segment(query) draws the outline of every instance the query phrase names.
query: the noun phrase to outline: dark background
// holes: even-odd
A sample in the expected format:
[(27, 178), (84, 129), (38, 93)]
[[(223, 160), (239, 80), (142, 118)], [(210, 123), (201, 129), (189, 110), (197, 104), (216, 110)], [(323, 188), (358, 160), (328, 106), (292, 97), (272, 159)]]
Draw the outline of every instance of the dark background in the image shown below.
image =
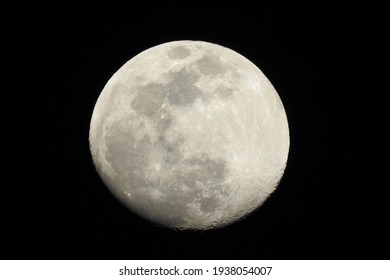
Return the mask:
[[(2, 111), (4, 144), (1, 225), (2, 247), (0, 251), (0, 259), (390, 259), (390, 253), (390, 195), (388, 179), (388, 112), (389, 77), (387, 73), (390, 31), (388, 23), (389, 13), (384, 7), (356, 4), (345, 9), (330, 7), (308, 7), (260, 8), (251, 13), (233, 10), (170, 11), (147, 12), (133, 8), (118, 7), (112, 11), (97, 12), (72, 9), (20, 9), (16, 7), (3, 10), (1, 23), (3, 74)], [(141, 51), (161, 43), (182, 39), (210, 41), (235, 50), (255, 63), (271, 81), (282, 99), (289, 121), (291, 142), (289, 158), (285, 174), (278, 188), (260, 209), (245, 219), (225, 228), (203, 232), (178, 232), (155, 226), (131, 213), (114, 198), (103, 184), (92, 164), (88, 141), (89, 124), (95, 102), (108, 79), (126, 62)]]

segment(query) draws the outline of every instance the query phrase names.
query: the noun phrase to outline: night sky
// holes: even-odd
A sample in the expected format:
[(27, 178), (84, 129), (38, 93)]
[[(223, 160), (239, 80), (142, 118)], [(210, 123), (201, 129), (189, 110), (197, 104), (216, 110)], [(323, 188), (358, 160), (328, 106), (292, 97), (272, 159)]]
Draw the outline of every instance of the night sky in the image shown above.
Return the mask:
[[(39, 13), (19, 12), (16, 8), (3, 11), (1, 30), (4, 56), (3, 131), (7, 144), (4, 148), (3, 169), (1, 234), (3, 243), (0, 253), (0, 259), (390, 259), (390, 195), (388, 179), (388, 104), (385, 98), (389, 91), (387, 70), (389, 26), (388, 11), (381, 7), (356, 6), (338, 12), (325, 8), (306, 13), (298, 7), (280, 12), (276, 9), (260, 10), (250, 14), (231, 10), (187, 14), (183, 11), (146, 13), (134, 10), (105, 16), (101, 14), (69, 13), (58, 15), (41, 9)], [(89, 124), (95, 103), (106, 82), (124, 63), (143, 50), (161, 43), (182, 39), (208, 41), (233, 49), (255, 63), (274, 85), (285, 107), (290, 129), (290, 151), (286, 171), (278, 188), (261, 208), (243, 220), (224, 228), (202, 232), (179, 232), (156, 226), (132, 213), (115, 199), (101, 181), (92, 163), (88, 142)]]

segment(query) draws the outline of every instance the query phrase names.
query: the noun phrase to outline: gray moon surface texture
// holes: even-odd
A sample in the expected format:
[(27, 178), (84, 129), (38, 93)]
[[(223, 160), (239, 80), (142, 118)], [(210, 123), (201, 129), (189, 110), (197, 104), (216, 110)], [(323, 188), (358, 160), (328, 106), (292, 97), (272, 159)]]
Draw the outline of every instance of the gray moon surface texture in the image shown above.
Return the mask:
[(282, 177), (287, 163), (289, 147), (289, 133), (287, 117), (282, 103), (275, 89), (263, 73), (249, 60), (232, 50), (219, 45), (200, 41), (173, 41), (156, 46), (141, 52), (126, 63), (107, 82), (96, 103), (91, 120), (89, 138), (92, 157), (98, 173), (111, 192), (126, 206), (139, 215), (153, 223), (172, 228), (200, 230), (222, 227), (241, 219), (263, 204), (278, 185)]

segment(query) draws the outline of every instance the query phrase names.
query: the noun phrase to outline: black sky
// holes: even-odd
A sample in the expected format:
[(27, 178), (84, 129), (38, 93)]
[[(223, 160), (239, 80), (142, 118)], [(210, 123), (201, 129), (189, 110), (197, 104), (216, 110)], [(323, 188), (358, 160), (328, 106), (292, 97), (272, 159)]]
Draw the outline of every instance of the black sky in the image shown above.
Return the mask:
[[(314, 9), (309, 13), (296, 7), (280, 12), (276, 9), (260, 10), (250, 14), (231, 10), (188, 14), (182, 11), (151, 13), (130, 10), (126, 13), (104, 14), (66, 13), (62, 15), (43, 10), (38, 13), (20, 13), (15, 9), (4, 10), (1, 29), (3, 40), (5, 94), (3, 106), (4, 137), (11, 146), (6, 145), (4, 153), (7, 167), (4, 171), (2, 240), (6, 243), (0, 251), (0, 259), (390, 259), (390, 217), (388, 171), (388, 104), (385, 98), (389, 91), (387, 70), (389, 26), (387, 21), (389, 13), (382, 7), (357, 5), (344, 10)], [(101, 181), (92, 164), (88, 143), (89, 122), (97, 97), (112, 74), (128, 60), (145, 49), (164, 42), (183, 39), (208, 41), (228, 47), (242, 54), (256, 64), (271, 81), (283, 101), (289, 121), (291, 144), (287, 169), (278, 189), (260, 209), (242, 221), (225, 228), (204, 232), (177, 232), (155, 226), (131, 213), (112, 196)]]

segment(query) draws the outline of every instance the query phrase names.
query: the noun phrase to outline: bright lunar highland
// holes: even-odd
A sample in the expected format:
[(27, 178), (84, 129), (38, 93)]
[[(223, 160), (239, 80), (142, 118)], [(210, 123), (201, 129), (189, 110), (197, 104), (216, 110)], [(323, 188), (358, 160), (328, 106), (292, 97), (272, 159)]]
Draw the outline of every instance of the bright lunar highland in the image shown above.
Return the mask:
[(232, 50), (215, 44), (199, 41), (174, 41), (150, 48), (137, 55), (121, 67), (109, 80), (97, 100), (91, 120), (89, 140), (93, 161), (100, 176), (113, 194), (126, 206), (139, 215), (157, 224), (178, 229), (197, 229), (202, 230), (225, 226), (242, 218), (260, 206), (276, 188), (284, 172), (289, 152), (289, 132), (286, 114), (282, 103), (274, 87), (261, 71), (249, 60)]

